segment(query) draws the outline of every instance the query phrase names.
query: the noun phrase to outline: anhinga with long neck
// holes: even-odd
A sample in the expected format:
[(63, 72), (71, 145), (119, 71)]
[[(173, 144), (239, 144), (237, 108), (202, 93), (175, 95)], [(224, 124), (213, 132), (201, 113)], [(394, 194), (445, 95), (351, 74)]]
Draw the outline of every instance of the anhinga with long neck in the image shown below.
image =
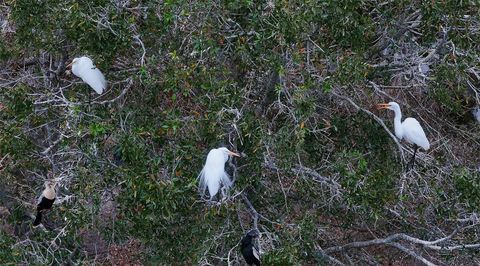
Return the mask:
[(56, 182), (54, 181), (49, 181), (45, 182), (45, 188), (42, 193), (42, 194), (39, 199), (37, 205), (37, 211), (35, 220), (33, 223), (34, 227), (40, 224), (42, 220), (42, 213), (47, 210), (51, 209), (56, 198), (56, 190), (55, 192)]
[(260, 266), (260, 258), (259, 253), (257, 249), (254, 244), (254, 239), (258, 237), (259, 235), (257, 230), (253, 229), (254, 230), (251, 230), (242, 238), (241, 243), (241, 252), (245, 260), (248, 265), (253, 265)]
[(414, 152), (411, 160), (408, 164), (413, 166), (415, 157), (418, 147), (420, 147), (427, 151), (430, 147), (430, 144), (427, 138), (423, 129), (418, 121), (414, 118), (408, 117), (403, 122), (401, 121), (402, 115), (400, 107), (396, 102), (388, 102), (390, 103), (378, 104), (377, 107), (379, 109), (389, 109), (394, 111), (395, 115), (394, 120), (394, 124), (395, 134), (398, 139), (404, 139), (408, 142), (414, 144)]

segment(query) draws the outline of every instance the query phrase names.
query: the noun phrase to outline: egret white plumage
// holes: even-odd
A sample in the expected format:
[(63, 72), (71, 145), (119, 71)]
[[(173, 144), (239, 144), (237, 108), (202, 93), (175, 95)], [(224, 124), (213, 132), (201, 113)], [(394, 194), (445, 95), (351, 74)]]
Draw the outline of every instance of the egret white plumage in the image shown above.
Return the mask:
[(414, 152), (411, 161), (408, 163), (413, 165), (415, 157), (418, 147), (420, 147), (427, 151), (430, 147), (430, 144), (427, 138), (423, 129), (418, 121), (414, 118), (408, 117), (403, 122), (401, 121), (402, 115), (400, 107), (396, 102), (391, 102), (387, 103), (377, 104), (377, 109), (388, 109), (393, 110), (395, 114), (394, 121), (394, 126), (395, 134), (398, 139), (404, 139), (408, 142), (414, 145)]
[(225, 170), (225, 164), (228, 160), (230, 156), (235, 156), (240, 157), (240, 155), (231, 151), (224, 147), (220, 147), (222, 148), (213, 149), (208, 153), (206, 161), (204, 166), (198, 177), (200, 181), (199, 189), (202, 196), (204, 196), (207, 186), (209, 193), (211, 201), (216, 194), (217, 194), (221, 186), (228, 191), (232, 183), (229, 176)]
[(45, 183), (45, 188), (42, 193), (38, 200), (37, 205), (37, 211), (35, 220), (33, 223), (34, 227), (40, 224), (42, 219), (42, 213), (47, 210), (51, 209), (56, 198), (56, 193), (55, 189), (56, 183), (55, 181), (48, 181), (46, 182)]
[(78, 58), (74, 58), (71, 63), (67, 67), (67, 68), (71, 67), (73, 74), (79, 77), (99, 94), (102, 94), (105, 89), (106, 89), (107, 83), (104, 76), (100, 70), (94, 65), (92, 60), (85, 56), (83, 56)]

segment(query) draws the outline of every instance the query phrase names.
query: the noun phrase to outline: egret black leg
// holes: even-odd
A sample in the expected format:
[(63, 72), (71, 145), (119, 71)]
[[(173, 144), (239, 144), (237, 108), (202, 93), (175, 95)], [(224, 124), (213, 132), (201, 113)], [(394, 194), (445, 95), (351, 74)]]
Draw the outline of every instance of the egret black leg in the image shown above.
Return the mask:
[(414, 145), (414, 152), (412, 157), (410, 161), (407, 165), (407, 169), (409, 170), (414, 167), (416, 153), (418, 149), (418, 146), (416, 145)]

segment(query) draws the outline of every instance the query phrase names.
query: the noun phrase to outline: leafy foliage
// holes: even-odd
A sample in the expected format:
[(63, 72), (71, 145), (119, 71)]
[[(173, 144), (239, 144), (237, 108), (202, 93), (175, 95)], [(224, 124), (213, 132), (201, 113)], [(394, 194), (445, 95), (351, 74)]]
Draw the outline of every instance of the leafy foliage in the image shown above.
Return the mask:
[[(318, 251), (337, 245), (403, 231), (429, 239), (448, 235), (453, 221), (477, 212), (480, 201), (478, 169), (478, 133), (468, 114), (476, 103), (474, 87), (478, 87), (478, 7), (467, 1), (383, 1), (364, 0), (260, 1), (240, 0), (216, 1), (108, 1), (10, 0), (0, 7), (1, 38), (0, 43), (0, 204), (13, 212), (5, 223), (17, 229), (13, 235), (0, 231), (0, 261), (4, 264), (114, 264), (110, 257), (130, 254), (146, 264), (241, 264), (238, 242), (253, 225), (253, 213), (243, 197), (247, 197), (257, 212), (263, 265), (300, 265), (332, 262)], [(404, 169), (405, 160), (379, 119), (391, 121), (389, 115), (373, 111), (373, 105), (386, 100), (400, 102), (405, 113), (419, 119), (431, 141), (432, 150), (419, 152), (414, 171)], [(224, 145), (244, 155), (227, 164), (227, 171), (236, 179), (230, 199), (220, 204), (207, 204), (198, 197), (197, 178), (209, 149)], [(94, 96), (89, 87), (74, 76), (63, 73), (63, 68), (73, 57), (88, 54), (110, 81), (106, 93)], [(59, 178), (61, 200), (46, 217), (46, 230), (31, 228), (29, 220), (44, 179)], [(357, 253), (351, 250), (351, 264), (379, 263), (384, 264), (414, 264), (388, 249), (365, 249)], [(427, 254), (420, 248), (416, 251), (433, 261), (463, 260), (465, 253)], [(476, 240), (477, 228), (448, 241)], [(101, 253), (91, 252), (89, 242), (104, 243)], [(408, 143), (402, 151), (408, 156)], [(342, 254), (329, 254), (343, 260)]]
[(467, 207), (477, 212), (480, 205), (480, 177), (478, 174), (472, 173), (465, 169), (459, 169), (453, 176), (455, 186), (455, 190), (458, 192), (460, 201), (468, 206)]
[(445, 65), (438, 68), (436, 74), (436, 83), (433, 89), (433, 98), (441, 105), (443, 110), (444, 110), (454, 118), (459, 119), (463, 118), (469, 111), (470, 102), (475, 101), (469, 96), (465, 81), (469, 78), (462, 76), (458, 77), (458, 73), (464, 72), (466, 70), (461, 67)]

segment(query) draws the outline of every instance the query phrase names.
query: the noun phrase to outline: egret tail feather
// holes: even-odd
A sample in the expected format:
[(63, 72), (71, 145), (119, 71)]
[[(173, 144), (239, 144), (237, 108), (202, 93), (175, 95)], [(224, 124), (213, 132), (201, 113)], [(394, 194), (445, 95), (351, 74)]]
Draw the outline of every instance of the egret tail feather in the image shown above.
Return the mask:
[(226, 194), (228, 198), (230, 188), (233, 184), (231, 180), (230, 179), (229, 175), (226, 173), (225, 172), (223, 176), (222, 174), (221, 182), (223, 186), (222, 193), (225, 198)]
[(204, 169), (202, 169), (202, 170), (197, 178), (199, 179), (199, 193), (202, 197), (205, 196), (205, 193), (207, 185), (205, 178)]
[(230, 188), (233, 184), (231, 180), (230, 179), (229, 175), (226, 173), (225, 172), (221, 179), (222, 185), (227, 188)]

